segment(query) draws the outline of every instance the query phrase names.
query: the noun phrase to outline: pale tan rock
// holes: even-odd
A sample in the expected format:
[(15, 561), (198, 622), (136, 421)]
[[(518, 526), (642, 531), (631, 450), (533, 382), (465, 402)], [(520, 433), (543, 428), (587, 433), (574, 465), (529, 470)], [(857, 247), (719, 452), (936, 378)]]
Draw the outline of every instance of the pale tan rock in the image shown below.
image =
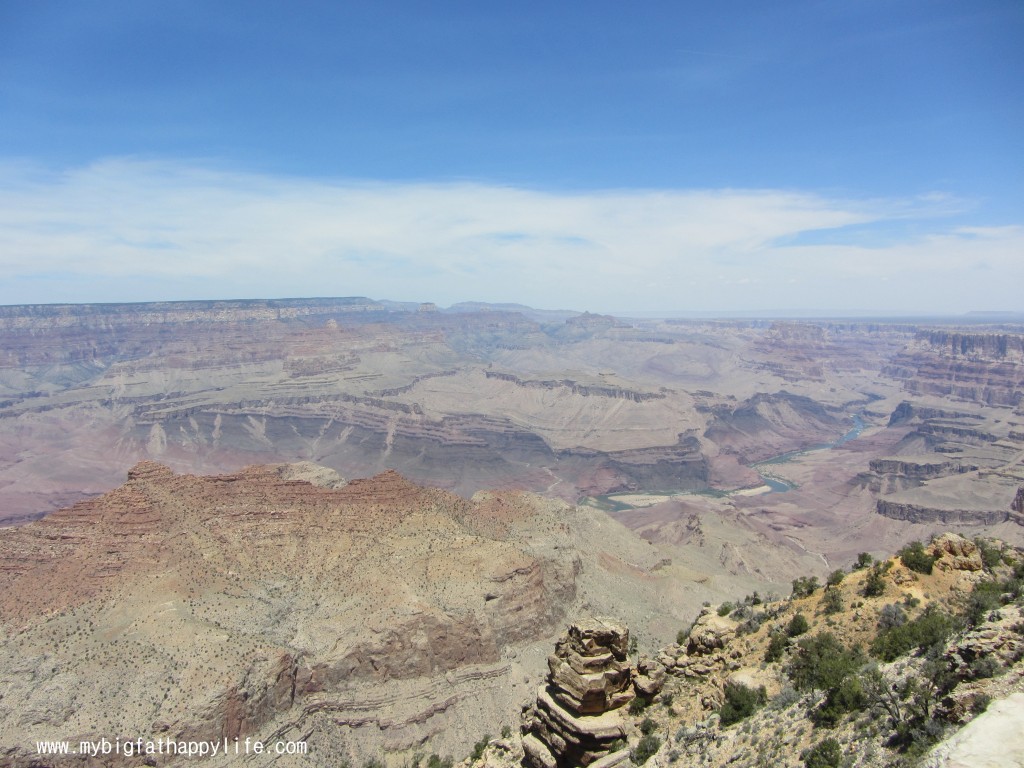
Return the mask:
[(926, 768), (1021, 768), (1024, 764), (1024, 693), (1018, 692), (1002, 700), (992, 702), (988, 709), (948, 740), (936, 746), (921, 764)]
[(981, 571), (984, 567), (980, 552), (973, 542), (957, 534), (951, 533), (946, 533), (934, 540), (926, 550), (937, 559), (934, 567), (940, 570)]
[[(626, 737), (628, 729), (619, 709), (634, 698), (631, 682), (633, 678), (626, 656), (628, 645), (628, 630), (624, 625), (605, 619), (586, 619), (572, 624), (556, 644), (556, 652), (548, 657), (548, 683), (539, 689), (534, 706), (527, 713), (523, 721), (525, 763), (533, 768), (587, 766), (605, 757), (616, 742)], [(664, 667), (644, 663), (644, 671), (664, 675)]]
[(547, 746), (532, 734), (527, 734), (522, 738), (522, 743), (527, 763), (538, 768), (557, 768), (557, 763)]

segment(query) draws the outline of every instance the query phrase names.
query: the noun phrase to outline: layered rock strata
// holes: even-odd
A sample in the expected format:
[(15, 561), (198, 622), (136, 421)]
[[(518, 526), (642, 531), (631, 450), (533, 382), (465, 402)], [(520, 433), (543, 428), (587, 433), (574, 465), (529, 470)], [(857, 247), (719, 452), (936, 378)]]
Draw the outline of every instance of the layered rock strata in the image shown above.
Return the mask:
[(629, 639), (628, 628), (608, 619), (589, 619), (572, 624), (557, 643), (555, 653), (548, 658), (549, 671), (547, 684), (539, 689), (536, 703), (523, 720), (525, 763), (533, 768), (567, 768), (571, 766), (588, 766), (620, 749), (629, 732), (629, 726), (619, 710), (635, 697), (632, 687), (632, 676), (627, 657)]
[(124, 487), (0, 534), (0, 765), (64, 765), (72, 761), (40, 763), (30, 747), (37, 740), (156, 732), (177, 740), (210, 740), (284, 733), (310, 744), (310, 766), (326, 766), (429, 745), (432, 750), (456, 755), (515, 706), (510, 659), (521, 646), (551, 636), (576, 594), (580, 563), (571, 551), (563, 505), (508, 491), (471, 501), (413, 484), (394, 472), (346, 483), (333, 472), (310, 465), (250, 468), (219, 476), (180, 475), (153, 461), (134, 466)]
[(905, 389), (916, 394), (946, 396), (982, 404), (1015, 406), (1020, 404), (1024, 379), (1024, 336), (1017, 334), (963, 333), (940, 330), (918, 331), (913, 343), (883, 368), (883, 373), (902, 382)]

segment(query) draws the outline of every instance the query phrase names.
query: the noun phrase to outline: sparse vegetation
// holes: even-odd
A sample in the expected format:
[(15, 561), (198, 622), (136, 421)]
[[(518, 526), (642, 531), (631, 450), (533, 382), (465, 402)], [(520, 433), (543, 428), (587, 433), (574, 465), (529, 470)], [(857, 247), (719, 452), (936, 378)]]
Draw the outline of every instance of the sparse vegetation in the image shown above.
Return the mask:
[(481, 758), (491, 739), (490, 734), (485, 734), (482, 739), (475, 743), (471, 755), (471, 759), (476, 760)]
[(630, 715), (637, 716), (643, 713), (650, 705), (650, 700), (640, 696), (638, 696), (632, 700), (628, 706), (628, 712)]
[(661, 743), (660, 738), (653, 734), (647, 734), (642, 736), (637, 745), (630, 753), (630, 759), (636, 765), (643, 765), (660, 749)]
[(786, 635), (791, 638), (797, 637), (804, 634), (809, 630), (810, 626), (808, 621), (804, 614), (797, 612), (786, 626)]
[(805, 768), (839, 768), (841, 764), (841, 749), (839, 743), (835, 738), (830, 737), (823, 740), (808, 750), (801, 754), (801, 758), (804, 762)]
[(820, 587), (817, 577), (812, 576), (810, 577), (803, 576), (792, 581), (792, 597), (797, 599), (808, 597), (814, 593)]
[(861, 552), (853, 566), (854, 570), (859, 570), (867, 568), (873, 564), (874, 560), (873, 556), (869, 553), (865, 552)]
[(929, 605), (918, 618), (883, 628), (871, 644), (871, 654), (886, 661), (892, 661), (904, 654), (917, 650), (923, 650), (943, 644), (957, 627), (953, 618), (934, 605)]
[(904, 566), (915, 572), (927, 575), (931, 574), (936, 558), (925, 551), (924, 546), (921, 541), (913, 541), (899, 551), (899, 557)]
[(841, 592), (837, 589), (833, 588), (825, 592), (822, 601), (822, 606), (825, 614), (830, 615), (838, 613), (844, 610), (844, 604)]
[(797, 690), (817, 690), (827, 692), (838, 687), (846, 677), (856, 671), (864, 661), (863, 655), (859, 649), (846, 649), (831, 632), (824, 632), (801, 640), (786, 672)]
[(719, 711), (722, 726), (728, 726), (748, 717), (767, 703), (767, 693), (763, 685), (755, 689), (738, 683), (726, 682), (724, 691), (725, 695), (725, 702)]
[(1003, 562), (1001, 549), (993, 544), (990, 540), (979, 537), (974, 539), (974, 543), (978, 548), (985, 569), (990, 572), (999, 566)]
[(769, 642), (765, 652), (764, 661), (770, 663), (779, 661), (783, 656), (788, 646), (788, 637), (786, 633), (779, 631), (773, 631), (769, 637)]
[(886, 589), (886, 581), (884, 577), (885, 570), (881, 563), (872, 566), (867, 577), (864, 582), (863, 593), (864, 597), (877, 597), (883, 595)]

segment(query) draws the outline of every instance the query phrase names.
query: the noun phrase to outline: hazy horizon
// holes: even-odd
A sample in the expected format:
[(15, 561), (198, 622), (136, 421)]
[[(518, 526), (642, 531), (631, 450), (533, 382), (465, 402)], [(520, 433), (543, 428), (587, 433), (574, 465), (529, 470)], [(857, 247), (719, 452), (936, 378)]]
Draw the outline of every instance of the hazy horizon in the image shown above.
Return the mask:
[(77, 306), (118, 307), (170, 304), (266, 302), (310, 302), (327, 300), (360, 299), (383, 304), (385, 309), (416, 309), (423, 305), (433, 305), (441, 312), (459, 312), (459, 307), (470, 306), (483, 310), (508, 311), (526, 310), (542, 313), (578, 315), (586, 313), (611, 316), (621, 319), (653, 320), (660, 319), (721, 319), (756, 320), (760, 319), (829, 320), (918, 320), (923, 321), (946, 320), (966, 323), (1007, 321), (1024, 323), (1024, 312), (1009, 310), (971, 310), (955, 314), (928, 314), (887, 311), (852, 310), (841, 312), (820, 308), (779, 308), (760, 310), (732, 309), (702, 310), (610, 310), (599, 307), (540, 307), (514, 302), (492, 302), (469, 300), (442, 305), (425, 298), (419, 301), (398, 301), (383, 297), (351, 296), (231, 296), (208, 299), (174, 299), (151, 301), (57, 302), (1, 303), (0, 307)]

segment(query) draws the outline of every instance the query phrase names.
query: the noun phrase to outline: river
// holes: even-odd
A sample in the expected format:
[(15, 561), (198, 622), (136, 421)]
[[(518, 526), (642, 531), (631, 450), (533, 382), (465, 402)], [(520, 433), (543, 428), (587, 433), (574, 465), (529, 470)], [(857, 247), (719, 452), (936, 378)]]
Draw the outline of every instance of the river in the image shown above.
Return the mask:
[(854, 424), (852, 428), (834, 441), (784, 453), (751, 465), (761, 476), (765, 483), (775, 492), (785, 492), (793, 489), (794, 485), (772, 473), (767, 467), (786, 463), (794, 458), (814, 452), (831, 449), (857, 438), (863, 431), (865, 424), (860, 415), (853, 415)]
[[(834, 441), (815, 445), (803, 449), (790, 451), (750, 465), (755, 469), (772, 492), (786, 492), (795, 488), (794, 484), (772, 473), (770, 467), (786, 463), (797, 457), (814, 452), (831, 449), (857, 438), (865, 428), (865, 424), (860, 415), (854, 415), (852, 428)], [(716, 489), (702, 491), (652, 492), (616, 493), (594, 497), (590, 500), (601, 508), (613, 512), (648, 506), (662, 499), (683, 495), (696, 495), (727, 496), (730, 492)]]

